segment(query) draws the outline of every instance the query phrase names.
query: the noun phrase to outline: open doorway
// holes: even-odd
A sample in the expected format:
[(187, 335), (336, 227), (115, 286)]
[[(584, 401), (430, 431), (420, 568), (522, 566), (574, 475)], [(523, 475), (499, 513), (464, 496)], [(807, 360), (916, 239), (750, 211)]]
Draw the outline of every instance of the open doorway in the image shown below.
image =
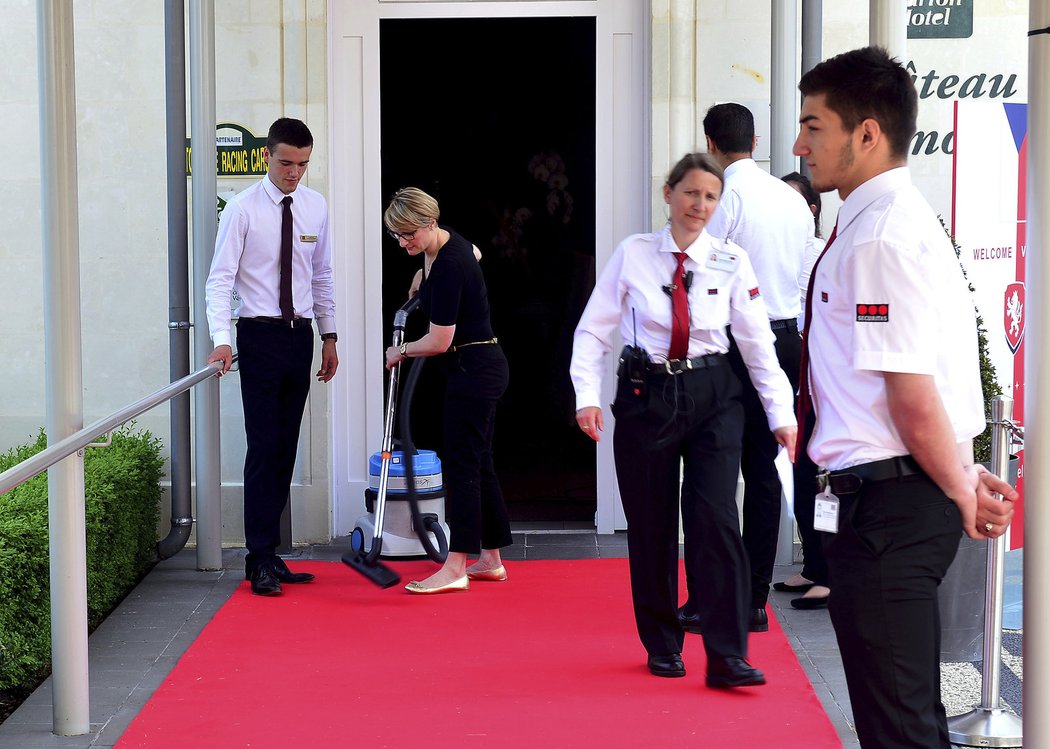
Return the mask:
[[(595, 260), (596, 29), (594, 17), (433, 19), (385, 19), (380, 22), (382, 189), (384, 203), (397, 188), (414, 184), (435, 196), (441, 207), (443, 221), (482, 249), (494, 327), (510, 363), (511, 383), (497, 416), (495, 458), (512, 520), (546, 523), (594, 521), (596, 506), (595, 445), (575, 427), (573, 390), (568, 375), (573, 331), (593, 285)], [(429, 367), (420, 384), (413, 409), (413, 434), (417, 445), (440, 452), (440, 384), (436, 367)], [(420, 262), (409, 258), (387, 237), (383, 253), (383, 318), (389, 325)], [(423, 332), (409, 330), (410, 339)]]

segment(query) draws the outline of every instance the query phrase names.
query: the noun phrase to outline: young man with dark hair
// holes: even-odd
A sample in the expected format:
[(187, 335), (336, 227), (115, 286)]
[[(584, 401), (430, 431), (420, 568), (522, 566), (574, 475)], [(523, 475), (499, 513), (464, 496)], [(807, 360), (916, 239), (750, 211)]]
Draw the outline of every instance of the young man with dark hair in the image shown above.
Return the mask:
[(314, 322), (322, 341), (321, 364), (316, 378), (325, 383), (332, 379), (338, 366), (327, 204), (322, 195), (300, 184), (312, 154), (313, 138), (306, 124), (296, 119), (280, 118), (271, 125), (264, 155), (267, 165), (266, 177), (232, 198), (223, 210), (210, 274), (206, 285), (208, 320), (215, 347), (207, 362), (222, 362), (222, 375), (232, 366), (231, 301), (234, 290), (240, 299), (237, 327), (238, 358), (247, 445), (244, 473), (244, 520), (246, 548), (246, 574), (254, 594), (266, 596), (280, 595), (281, 585), (312, 581), (311, 573), (292, 573), (275, 551), (280, 542), (280, 518), (288, 500), (302, 417), (310, 386)]
[[(725, 170), (725, 187), (718, 207), (707, 227), (712, 236), (735, 243), (749, 253), (767, 311), (771, 333), (779, 364), (787, 376), (793, 392), (797, 391), (801, 342), (796, 322), (801, 310), (799, 280), (809, 239), (814, 235), (813, 217), (804, 199), (794, 189), (760, 167), (752, 157), (756, 141), (753, 115), (747, 108), (734, 102), (711, 106), (703, 121), (708, 151)], [(749, 561), (750, 576), (749, 629), (754, 633), (768, 630), (766, 607), (775, 562), (781, 511), (781, 484), (775, 462), (779, 447), (730, 329), (728, 361), (742, 385), (745, 422), (741, 462), (744, 484), (742, 537)], [(684, 629), (696, 632), (700, 617), (693, 602), (699, 598), (697, 588), (709, 582), (688, 578), (689, 600), (678, 615)]]
[(830, 58), (804, 75), (798, 87), (804, 96), (794, 153), (805, 160), (818, 191), (837, 190), (843, 200), (835, 232), (812, 272), (807, 303), (800, 416), (816, 420), (807, 453), (819, 467), (816, 525), (823, 532), (832, 593), (829, 604), (846, 675), (857, 732), (863, 748), (950, 748), (944, 709), (940, 700), (938, 586), (957, 550), (961, 531), (976, 539), (1001, 536), (1010, 521), (1015, 490), (972, 462), (972, 440), (985, 426), (978, 362), (975, 311), (952, 246), (934, 212), (911, 182), (906, 163), (908, 141), (916, 126), (917, 96), (908, 72), (881, 48), (869, 47)]

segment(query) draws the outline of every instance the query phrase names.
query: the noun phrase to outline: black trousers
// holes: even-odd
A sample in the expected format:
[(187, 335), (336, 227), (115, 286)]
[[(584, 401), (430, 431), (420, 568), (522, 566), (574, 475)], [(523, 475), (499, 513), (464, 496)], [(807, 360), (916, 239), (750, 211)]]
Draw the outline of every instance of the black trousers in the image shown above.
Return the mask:
[(249, 572), (259, 565), (273, 559), (280, 540), (280, 519), (288, 498), (295, 461), (302, 417), (309, 390), (314, 336), (313, 328), (308, 325), (294, 329), (244, 318), (237, 322), (238, 359), (247, 446), (244, 470), (244, 523), (247, 554), (245, 565)]
[[(781, 482), (774, 462), (780, 448), (770, 429), (767, 417), (730, 331), (731, 346), (728, 355), (734, 371), (740, 380), (743, 390), (742, 400), (745, 418), (741, 467), (744, 483), (743, 510), (743, 539), (749, 560), (751, 573), (750, 602), (751, 608), (764, 608), (767, 601), (776, 556), (781, 512)], [(781, 367), (789, 379), (793, 392), (797, 393), (800, 373), (801, 339), (796, 329), (786, 328), (774, 331), (776, 353)]]
[(828, 577), (827, 564), (824, 554), (822, 533), (814, 528), (815, 496), (817, 492), (816, 479), (818, 468), (809, 457), (806, 450), (813, 431), (815, 419), (811, 413), (804, 426), (805, 433), (800, 435), (796, 451), (796, 461), (793, 467), (794, 495), (794, 515), (801, 541), (804, 560), (801, 575), (817, 585), (828, 586)]
[(858, 734), (864, 749), (949, 749), (950, 745), (940, 690), (940, 626), (937, 589), (957, 551), (962, 529), (959, 510), (925, 474), (864, 484), (858, 494), (841, 497), (838, 534), (823, 533), (832, 591), (829, 607), (841, 654)]
[(740, 456), (740, 436), (743, 424), (739, 383), (723, 358), (718, 366), (676, 375), (649, 374), (644, 393), (638, 397), (621, 377), (612, 410), (615, 416), (614, 453), (618, 483), (628, 525), (629, 564), (634, 612), (641, 642), (650, 656), (681, 652), (684, 634), (677, 620), (678, 592), (678, 524), (680, 491), (687, 579), (704, 581), (688, 592), (697, 605), (707, 658), (747, 657), (748, 565), (740, 534), (735, 492)]
[(446, 380), (442, 468), (446, 492), (446, 520), (450, 529), (449, 551), (476, 554), (482, 549), (497, 549), (512, 544), (509, 518), (493, 461), (493, 438), (497, 403), (506, 390), (510, 378), (507, 361), (499, 345), (476, 345), (443, 355)]

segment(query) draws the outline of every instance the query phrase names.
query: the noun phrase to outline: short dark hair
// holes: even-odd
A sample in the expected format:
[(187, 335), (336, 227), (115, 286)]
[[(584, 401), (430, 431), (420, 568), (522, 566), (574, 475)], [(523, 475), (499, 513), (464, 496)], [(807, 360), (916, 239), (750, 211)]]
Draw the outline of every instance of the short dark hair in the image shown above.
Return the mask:
[(711, 139), (719, 150), (725, 153), (752, 153), (755, 133), (753, 115), (745, 106), (735, 103), (715, 104), (708, 109), (703, 121), (704, 134)]
[(881, 47), (870, 46), (838, 55), (820, 63), (802, 76), (798, 87), (803, 96), (824, 94), (826, 106), (840, 117), (847, 132), (853, 132), (865, 118), (875, 119), (888, 138), (893, 156), (906, 158), (909, 142), (916, 131), (918, 95), (910, 75), (901, 63)]
[(821, 237), (820, 226), (820, 219), (822, 207), (820, 193), (813, 187), (809, 178), (797, 172), (792, 172), (780, 178), (786, 183), (797, 185), (800, 193), (809, 205), (816, 207), (814, 214), (815, 232), (817, 237)]
[(313, 137), (307, 125), (300, 120), (292, 118), (278, 118), (269, 128), (266, 145), (268, 151), (272, 154), (279, 144), (283, 143), (296, 148), (313, 147)]
[(686, 176), (689, 171), (696, 169), (712, 174), (719, 180), (720, 184), (724, 189), (724, 174), (723, 170), (716, 160), (710, 155), (705, 153), (690, 153), (681, 158), (672, 169), (666, 180), (666, 185), (673, 190), (678, 183)]

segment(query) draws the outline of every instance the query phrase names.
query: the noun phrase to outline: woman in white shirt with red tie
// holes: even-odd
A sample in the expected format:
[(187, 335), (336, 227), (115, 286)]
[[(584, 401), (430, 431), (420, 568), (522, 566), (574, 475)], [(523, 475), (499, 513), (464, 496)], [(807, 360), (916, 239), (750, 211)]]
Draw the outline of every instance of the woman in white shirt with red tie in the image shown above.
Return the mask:
[(660, 232), (631, 235), (619, 245), (598, 280), (576, 330), (570, 371), (576, 392), (577, 422), (585, 434), (598, 441), (604, 425), (599, 393), (605, 357), (613, 349), (617, 329), (624, 343), (613, 413), (615, 417), (614, 450), (618, 484), (626, 515), (633, 603), (640, 639), (648, 654), (647, 668), (656, 676), (685, 676), (681, 655), (684, 633), (678, 620), (678, 533), (679, 497), (685, 537), (685, 565), (704, 586), (688, 593), (698, 606), (707, 660), (706, 683), (714, 688), (764, 685), (766, 677), (747, 662), (749, 569), (741, 538), (735, 497), (743, 423), (739, 384), (724, 358), (729, 346), (726, 328), (730, 323), (777, 440), (793, 455), (796, 428), (791, 387), (777, 361), (766, 311), (749, 259), (740, 247), (711, 237), (704, 228), (718, 204), (723, 184), (722, 168), (707, 154), (688, 154), (674, 166), (663, 189), (671, 220)]

